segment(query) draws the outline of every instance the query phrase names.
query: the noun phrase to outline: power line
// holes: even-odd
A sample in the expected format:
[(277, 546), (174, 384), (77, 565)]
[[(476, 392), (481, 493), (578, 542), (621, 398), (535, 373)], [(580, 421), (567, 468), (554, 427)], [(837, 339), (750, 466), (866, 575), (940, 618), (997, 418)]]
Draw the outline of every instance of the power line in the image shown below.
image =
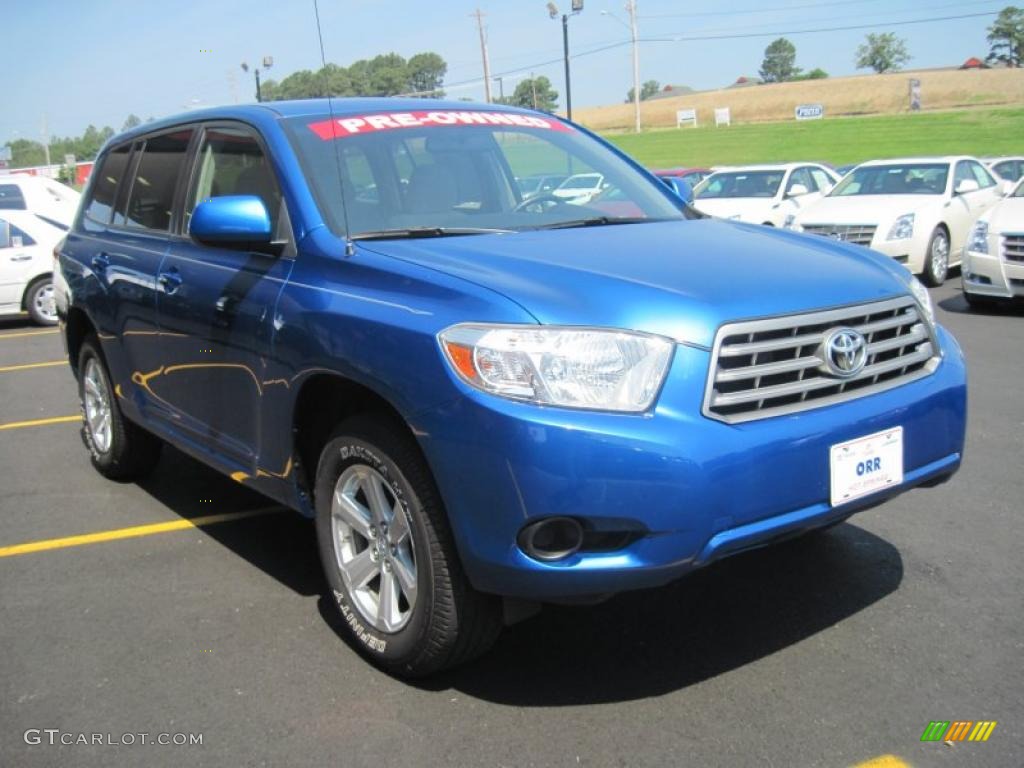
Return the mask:
[(738, 39), (764, 37), (779, 35), (792, 35), (867, 29), (882, 27), (900, 26), (992, 16), (997, 15), (996, 10), (978, 13), (900, 21), (877, 22), (868, 24), (781, 31), (777, 30), (736, 34), (694, 36), (676, 36), (665, 38), (647, 38), (642, 42), (683, 42)]
[(882, 2), (884, 0), (837, 0), (832, 2), (815, 3), (768, 8), (761, 8), (742, 10), (720, 11), (689, 13), (667, 14), (645, 14), (640, 18), (690, 18), (714, 16), (723, 16), (745, 14), (755, 14), (813, 8), (843, 6), (854, 5), (864, 3)]

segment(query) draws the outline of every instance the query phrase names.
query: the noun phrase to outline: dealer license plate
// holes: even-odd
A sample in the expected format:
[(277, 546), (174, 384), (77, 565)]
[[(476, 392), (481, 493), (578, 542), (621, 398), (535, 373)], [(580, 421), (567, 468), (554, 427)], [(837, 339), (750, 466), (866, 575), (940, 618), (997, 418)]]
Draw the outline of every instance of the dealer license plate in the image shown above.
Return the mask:
[(883, 489), (899, 485), (903, 480), (903, 427), (895, 427), (888, 430), (832, 446), (830, 450), (831, 492), (831, 506), (838, 506)]

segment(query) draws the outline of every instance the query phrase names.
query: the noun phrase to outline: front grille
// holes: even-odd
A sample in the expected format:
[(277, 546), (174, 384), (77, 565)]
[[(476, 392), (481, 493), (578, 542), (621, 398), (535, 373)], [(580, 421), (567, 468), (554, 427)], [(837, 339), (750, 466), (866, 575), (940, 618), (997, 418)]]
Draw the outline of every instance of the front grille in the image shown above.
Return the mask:
[(1014, 262), (1024, 263), (1024, 234), (1008, 234), (1003, 236), (1003, 253), (1005, 260)]
[[(907, 297), (833, 310), (728, 324), (719, 329), (714, 346), (704, 405), (704, 415), (730, 424), (810, 409), (879, 392), (929, 375), (937, 363), (938, 348), (912, 297)], [(868, 346), (865, 367), (854, 377), (842, 379), (829, 372), (821, 349), (826, 336), (836, 328), (852, 328), (864, 335)]]
[(810, 234), (814, 234), (863, 246), (870, 246), (877, 229), (877, 225), (852, 225), (830, 224), (803, 224), (803, 231)]

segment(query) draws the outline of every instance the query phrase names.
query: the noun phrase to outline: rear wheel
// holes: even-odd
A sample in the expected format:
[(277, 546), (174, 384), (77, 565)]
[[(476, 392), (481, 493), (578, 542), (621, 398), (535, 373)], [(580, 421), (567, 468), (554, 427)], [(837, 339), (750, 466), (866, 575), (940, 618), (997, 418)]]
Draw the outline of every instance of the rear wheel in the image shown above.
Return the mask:
[(51, 326), (56, 324), (58, 320), (55, 307), (53, 283), (52, 278), (47, 276), (39, 278), (32, 282), (25, 293), (25, 306), (32, 321), (38, 325)]
[(390, 672), (407, 677), (423, 676), (470, 660), (488, 649), (501, 631), (500, 600), (474, 592), (462, 570), (440, 498), (416, 444), (386, 417), (359, 416), (341, 423), (325, 447), (319, 461), (315, 491), (318, 542), (325, 574), (346, 630), (356, 645), (371, 661)]
[(941, 286), (945, 282), (948, 272), (949, 265), (950, 245), (949, 234), (942, 225), (935, 229), (930, 240), (926, 254), (923, 277), (926, 284), (933, 287)]
[(123, 417), (95, 337), (90, 337), (83, 342), (79, 356), (78, 371), (80, 404), (83, 416), (82, 438), (90, 452), (93, 466), (103, 475), (113, 480), (130, 481), (148, 474), (157, 464), (162, 446), (160, 440)]

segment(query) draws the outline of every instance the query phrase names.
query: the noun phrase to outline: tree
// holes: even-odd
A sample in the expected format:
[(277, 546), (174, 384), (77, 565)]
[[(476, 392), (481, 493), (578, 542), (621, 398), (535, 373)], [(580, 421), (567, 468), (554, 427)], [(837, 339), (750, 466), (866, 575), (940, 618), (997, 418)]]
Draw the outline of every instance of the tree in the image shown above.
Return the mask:
[(803, 81), (810, 80), (827, 79), (829, 76), (827, 72), (820, 68), (816, 68), (804, 73), (789, 78), (793, 81)]
[(141, 124), (142, 122), (140, 118), (134, 114), (130, 114), (125, 120), (121, 130), (126, 131), (137, 126)]
[(447, 71), (447, 66), (443, 58), (436, 53), (428, 52), (414, 55), (407, 61), (408, 81), (411, 92), (424, 97), (443, 97), (444, 93), (441, 89), (444, 77)]
[(508, 98), (495, 100), (500, 103), (548, 112), (553, 112), (557, 109), (559, 93), (553, 89), (550, 79), (544, 76), (533, 78), (527, 78), (518, 83), (513, 94)]
[[(655, 80), (648, 80), (641, 84), (640, 100), (644, 101), (655, 95), (660, 91), (661, 87), (659, 82)], [(634, 100), (634, 89), (630, 87), (626, 98), (625, 103), (632, 103)]]
[(796, 54), (796, 48), (787, 38), (778, 38), (765, 49), (765, 54), (760, 73), (761, 79), (766, 83), (784, 82), (792, 79), (800, 73), (800, 69), (795, 66)]
[(1002, 63), (1011, 67), (1021, 67), (1024, 62), (1024, 10), (1010, 5), (1002, 10), (993, 24), (988, 29), (987, 40), (990, 44), (990, 52), (986, 59), (988, 63)]
[(898, 70), (911, 59), (906, 47), (906, 41), (898, 37), (893, 33), (874, 34), (867, 34), (866, 42), (857, 48), (856, 68), (870, 68), (879, 74)]

